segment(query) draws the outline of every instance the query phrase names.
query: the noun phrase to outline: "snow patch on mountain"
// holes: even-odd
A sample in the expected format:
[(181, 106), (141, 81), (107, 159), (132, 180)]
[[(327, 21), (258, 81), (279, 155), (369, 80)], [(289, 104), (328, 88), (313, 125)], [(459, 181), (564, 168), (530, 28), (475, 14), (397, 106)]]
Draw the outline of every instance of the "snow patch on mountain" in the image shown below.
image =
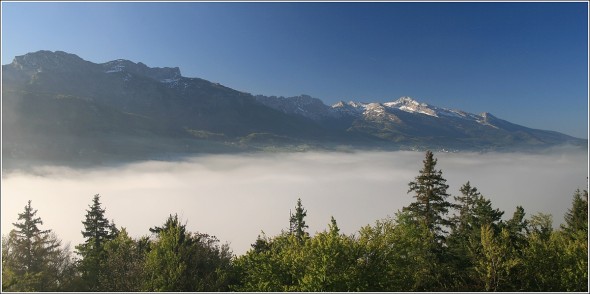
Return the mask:
[(126, 67), (122, 64), (115, 64), (114, 66), (104, 72), (107, 73), (111, 73), (120, 72), (124, 70), (125, 68)]
[[(387, 113), (397, 110), (439, 118), (444, 117), (462, 119), (476, 122), (482, 125), (492, 127), (497, 129), (498, 127), (490, 123), (488, 117), (489, 113), (483, 113), (479, 115), (455, 109), (442, 108), (419, 102), (410, 97), (402, 97), (394, 101), (382, 103), (368, 103), (352, 101), (346, 102), (340, 101), (331, 106), (332, 111), (340, 115), (348, 115), (357, 117), (374, 118), (378, 117), (385, 118)], [(397, 120), (397, 117), (392, 116)]]

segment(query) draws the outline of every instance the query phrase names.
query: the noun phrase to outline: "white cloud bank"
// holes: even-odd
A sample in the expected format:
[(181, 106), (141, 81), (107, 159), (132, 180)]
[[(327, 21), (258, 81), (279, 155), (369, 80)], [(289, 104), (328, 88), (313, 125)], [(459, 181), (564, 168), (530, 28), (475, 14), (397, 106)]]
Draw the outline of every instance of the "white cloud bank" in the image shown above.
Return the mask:
[[(63, 168), (42, 168), (37, 175), (18, 173), (3, 174), (2, 183), (2, 233), (7, 234), (29, 199), (44, 222), (43, 228), (52, 229), (65, 241), (71, 241), (72, 246), (82, 242), (82, 222), (93, 195), (99, 193), (108, 218), (125, 227), (135, 237), (149, 234), (148, 228), (162, 224), (169, 214), (178, 213), (191, 230), (215, 235), (223, 242), (228, 242), (236, 254), (243, 254), (261, 231), (273, 236), (288, 227), (289, 214), (299, 196), (308, 212), (307, 222), (311, 233), (326, 229), (331, 216), (335, 217), (343, 232), (350, 234), (364, 226), (394, 213), (414, 200), (407, 192), (408, 182), (412, 181), (422, 166), (423, 152), (380, 152), (334, 153), (309, 152), (244, 155), (219, 155), (196, 157), (183, 162), (147, 162), (116, 167), (90, 170), (78, 170)], [(588, 154), (584, 152), (557, 151), (551, 154), (536, 155), (512, 153), (434, 153), (438, 160), (437, 168), (441, 169), (450, 186), (449, 193), (457, 196), (461, 185), (468, 181), (493, 202), (493, 206), (505, 211), (505, 218), (510, 217), (517, 205), (523, 205), (528, 216), (538, 212), (553, 213), (555, 225), (561, 223), (576, 188), (586, 189), (588, 170)]]

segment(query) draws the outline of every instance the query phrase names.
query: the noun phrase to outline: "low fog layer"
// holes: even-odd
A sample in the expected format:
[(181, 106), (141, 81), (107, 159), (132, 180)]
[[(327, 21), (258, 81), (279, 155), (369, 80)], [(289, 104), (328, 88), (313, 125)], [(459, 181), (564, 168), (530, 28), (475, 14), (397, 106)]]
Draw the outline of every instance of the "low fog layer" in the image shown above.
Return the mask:
[[(107, 218), (113, 219), (118, 226), (126, 227), (132, 236), (137, 237), (150, 234), (147, 228), (162, 224), (169, 214), (178, 213), (190, 230), (216, 235), (223, 243), (228, 242), (236, 254), (244, 254), (261, 231), (272, 237), (288, 227), (289, 213), (299, 197), (308, 212), (307, 222), (311, 233), (326, 229), (331, 216), (335, 217), (342, 231), (348, 235), (377, 220), (394, 214), (414, 199), (407, 193), (408, 185), (421, 169), (424, 152), (401, 152), (323, 153), (319, 152), (242, 155), (222, 155), (195, 157), (185, 162), (147, 162), (119, 167), (90, 170), (46, 167), (34, 174), (14, 173), (4, 174), (2, 181), (2, 235), (9, 231), (29, 199), (44, 222), (42, 228), (54, 230), (65, 243), (71, 242), (72, 247), (83, 241), (81, 234), (83, 218), (94, 194), (100, 194)], [(570, 206), (572, 195), (576, 188), (586, 189), (588, 156), (586, 152), (557, 151), (551, 154), (457, 153), (435, 153), (438, 163), (437, 168), (442, 170), (452, 195), (458, 195), (460, 186), (468, 181), (493, 202), (493, 206), (505, 211), (505, 218), (509, 218), (517, 205), (523, 205), (528, 217), (537, 212), (552, 213), (555, 226), (563, 222), (563, 215)]]

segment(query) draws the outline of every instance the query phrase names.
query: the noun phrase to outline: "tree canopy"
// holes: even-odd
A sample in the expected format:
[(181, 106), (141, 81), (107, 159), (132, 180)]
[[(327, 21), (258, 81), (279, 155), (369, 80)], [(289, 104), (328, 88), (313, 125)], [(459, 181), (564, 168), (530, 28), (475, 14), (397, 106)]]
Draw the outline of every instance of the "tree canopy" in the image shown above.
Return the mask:
[(587, 292), (588, 285), (588, 192), (577, 190), (573, 193), (571, 204), (560, 226), (553, 226), (553, 216), (542, 212), (527, 214), (523, 206), (518, 206), (508, 218), (469, 181), (459, 188), (459, 195), (451, 196), (441, 170), (436, 169), (437, 160), (429, 150), (417, 175), (410, 183), (408, 192), (414, 201), (386, 218), (377, 220), (350, 234), (343, 233), (335, 217), (326, 220), (326, 229), (311, 233), (307, 224), (308, 211), (304, 208), (300, 197), (289, 215), (289, 228), (274, 236), (268, 236), (263, 232), (255, 238), (249, 251), (239, 256), (234, 255), (229, 244), (222, 244), (215, 236), (190, 230), (177, 214), (171, 214), (162, 224), (150, 227), (146, 223), (146, 235), (136, 238), (106, 218), (106, 211), (96, 193), (82, 223), (84, 242), (76, 247), (77, 259), (73, 258), (69, 246), (63, 246), (51, 229), (42, 229), (43, 222), (29, 201), (8, 234), (2, 237), (2, 291), (98, 291), (121, 292), (153, 291), (182, 292), (205, 291), (232, 291), (277, 292), (290, 291), (335, 292), (358, 291), (386, 292), (423, 291), (449, 292), (500, 291), (570, 291)]

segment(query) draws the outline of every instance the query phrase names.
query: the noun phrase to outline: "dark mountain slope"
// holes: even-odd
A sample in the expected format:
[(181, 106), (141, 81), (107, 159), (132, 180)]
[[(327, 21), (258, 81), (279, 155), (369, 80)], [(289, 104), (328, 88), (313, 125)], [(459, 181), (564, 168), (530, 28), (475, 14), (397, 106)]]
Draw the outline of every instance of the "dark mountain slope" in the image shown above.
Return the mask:
[(479, 115), (427, 105), (406, 97), (387, 103), (340, 102), (332, 106), (325, 105), (321, 100), (305, 95), (287, 98), (279, 97), (254, 96), (203, 79), (183, 77), (178, 67), (151, 68), (144, 64), (121, 59), (99, 64), (86, 61), (75, 55), (63, 52), (40, 51), (16, 57), (12, 63), (2, 66), (2, 151), (4, 167), (25, 165), (29, 162), (96, 164), (94, 163), (161, 158), (183, 154), (219, 152), (233, 152), (266, 149), (334, 148), (342, 144), (358, 148), (403, 149), (506, 150), (543, 148), (561, 144), (569, 144), (586, 147), (587, 141), (555, 132), (531, 129), (502, 120), (486, 113)]

